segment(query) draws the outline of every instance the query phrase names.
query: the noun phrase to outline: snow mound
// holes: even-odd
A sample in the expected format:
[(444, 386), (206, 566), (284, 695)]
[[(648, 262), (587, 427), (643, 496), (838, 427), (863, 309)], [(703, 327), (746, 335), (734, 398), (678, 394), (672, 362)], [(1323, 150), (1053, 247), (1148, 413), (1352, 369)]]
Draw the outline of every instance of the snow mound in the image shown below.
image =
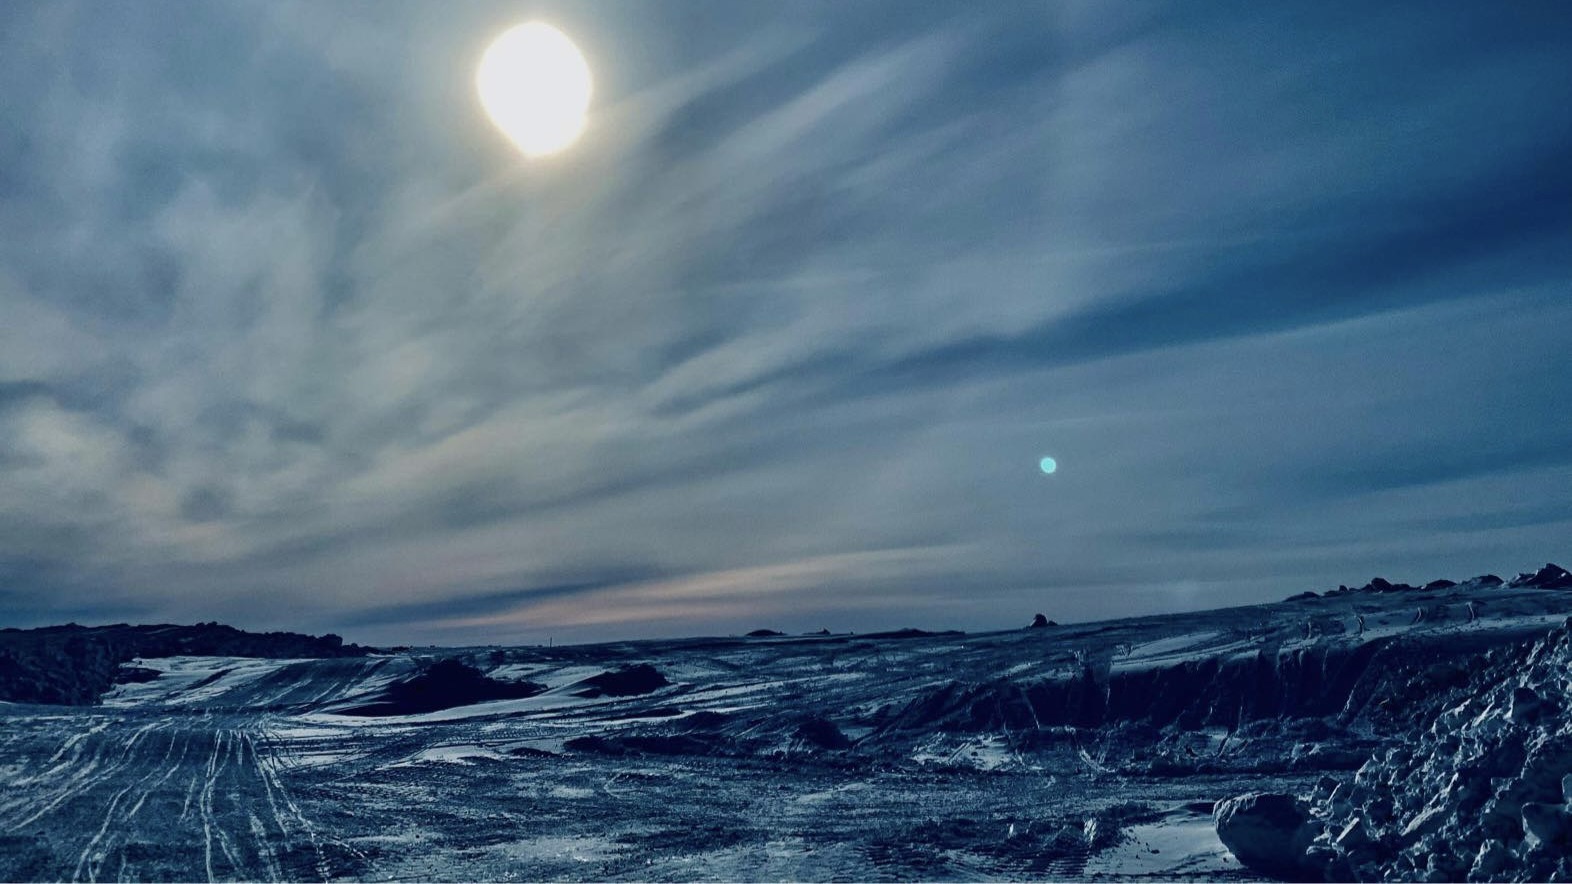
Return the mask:
[(432, 712), (494, 700), (527, 698), (543, 692), (543, 686), (528, 682), (510, 682), (489, 678), (479, 670), (456, 659), (445, 659), (432, 664), (413, 677), (391, 683), (375, 702), (343, 710), (344, 715), (367, 717), (390, 717)]
[(575, 694), (580, 697), (595, 698), (604, 696), (625, 697), (644, 695), (670, 685), (669, 681), (654, 667), (645, 662), (627, 668), (606, 672), (584, 679), (581, 683), (584, 687)]

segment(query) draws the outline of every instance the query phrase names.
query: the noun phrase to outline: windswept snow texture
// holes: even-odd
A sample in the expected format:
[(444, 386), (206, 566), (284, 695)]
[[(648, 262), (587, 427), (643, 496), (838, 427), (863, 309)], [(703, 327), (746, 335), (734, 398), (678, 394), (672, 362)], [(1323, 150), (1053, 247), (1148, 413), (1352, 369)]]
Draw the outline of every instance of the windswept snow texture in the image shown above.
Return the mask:
[[(1462, 585), (1395, 592), (1345, 593), (1248, 608), (977, 635), (915, 633), (716, 639), (556, 648), (476, 648), (323, 659), (180, 656), (136, 659), (127, 665), (157, 674), (114, 686), (95, 707), (0, 704), (0, 880), (507, 880), (757, 880), (1250, 879), (1214, 829), (1213, 804), (1247, 792), (1315, 796), (1318, 783), (1410, 771), (1393, 758), (1412, 751), (1438, 709), (1492, 741), (1491, 708), (1514, 714), (1495, 693), (1466, 708), (1434, 699), (1468, 689), (1475, 659), (1491, 648), (1528, 646), (1572, 613), (1572, 592), (1528, 587)], [(470, 686), (530, 685), (509, 696), (350, 714), (391, 697), (446, 659), (479, 670), (485, 683), (449, 665)], [(1405, 781), (1403, 812), (1446, 784)], [(1506, 851), (1487, 860), (1507, 867), (1530, 849), (1499, 834)], [(1453, 745), (1431, 734), (1423, 749), (1437, 759)], [(1337, 823), (1362, 805), (1335, 802)], [(1439, 759), (1411, 769), (1449, 771)]]

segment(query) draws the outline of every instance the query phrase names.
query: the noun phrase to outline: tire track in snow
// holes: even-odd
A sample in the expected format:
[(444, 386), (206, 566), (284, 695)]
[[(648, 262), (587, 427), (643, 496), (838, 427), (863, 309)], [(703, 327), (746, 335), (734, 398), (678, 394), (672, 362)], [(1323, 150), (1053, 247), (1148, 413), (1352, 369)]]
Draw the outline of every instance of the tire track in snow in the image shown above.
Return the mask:
[(195, 794), (198, 785), (202, 779), (202, 774), (199, 773), (194, 775), (187, 790), (178, 821), (183, 821), (188, 817), (192, 799)]
[(287, 837), (289, 833), (289, 828), (285, 821), (277, 803), (273, 778), (266, 762), (257, 753), (254, 737), (249, 733), (244, 736), (252, 754), (252, 758), (262, 784), (275, 825), (283, 836)]
[[(84, 747), (83, 741), (107, 728), (110, 723), (107, 719), (86, 730), (73, 735), (66, 740), (44, 764), (54, 766), (35, 774), (19, 778), (8, 784), (14, 787), (27, 786), (51, 778), (56, 774), (76, 766), (81, 759)], [(25, 797), (0, 803), (0, 809), (7, 809), (27, 802)], [(70, 758), (61, 762), (61, 758), (69, 750), (72, 754)]]
[[(107, 854), (107, 845), (104, 851), (97, 854), (95, 863), (95, 852), (103, 841), (115, 816), (115, 812), (126, 795), (158, 774), (159, 770), (155, 769), (123, 788), (112, 797), (106, 808), (102, 823), (98, 830), (82, 851), (72, 877), (73, 882), (80, 880), (85, 869), (89, 881), (96, 881), (97, 870)], [(164, 765), (173, 753), (174, 746), (177, 741), (175, 734), (171, 734), (165, 753), (159, 764)]]
[[(181, 748), (180, 754), (167, 768), (159, 778), (145, 789), (122, 818), (121, 825), (129, 830), (148, 798), (158, 791), (178, 773), (184, 769), (193, 738), (190, 730), (175, 731), (171, 738), (179, 740)], [(119, 868), (116, 874), (116, 881), (127, 881), (128, 853), (122, 848)], [(102, 860), (97, 867), (102, 868)], [(190, 789), (186, 799), (189, 801)]]
[[(120, 756), (106, 767), (100, 763), (112, 747), (107, 739), (97, 741), (98, 749), (93, 758), (82, 770), (60, 783), (52, 798), (27, 817), (11, 824), (8, 829), (15, 831), (36, 821), (70, 799), (79, 796), (92, 786), (109, 780), (110, 776), (126, 766), (128, 757), (147, 732), (157, 726), (160, 722), (153, 722), (134, 732), (122, 747)], [(25, 798), (21, 805), (22, 811), (28, 810)]]
[(161, 778), (140, 795), (138, 799), (125, 816), (127, 823), (136, 816), (149, 796), (182, 769), (184, 761), (188, 754), (191, 742), (191, 735), (186, 731), (181, 742), (181, 754), (167, 769)]
[(204, 839), (204, 865), (207, 882), (213, 882), (215, 878), (213, 867), (213, 845), (211, 808), (210, 804), (212, 784), (218, 766), (218, 755), (222, 740), (222, 731), (216, 731), (213, 735), (213, 746), (206, 769), (201, 796), (198, 801), (198, 808), (203, 827)]
[[(289, 791), (278, 778), (276, 767), (283, 759), (275, 747), (276, 740), (269, 735), (265, 737), (265, 745), (270, 753), (268, 759), (259, 763), (258, 768), (265, 783), (269, 784), (268, 794), (271, 801), (275, 793), (283, 800), (284, 804), (310, 842), (317, 859), (316, 870), (320, 879), (324, 881), (329, 880), (332, 876), (322, 849), (320, 836), (300, 810)], [(279, 814), (275, 805), (274, 812), (280, 828), (284, 828), (283, 815)]]
[(283, 877), (278, 864), (276, 855), (268, 843), (268, 834), (261, 820), (253, 813), (248, 813), (251, 831), (257, 846), (258, 852), (269, 872), (268, 881), (282, 881)]
[[(284, 742), (270, 732), (264, 731), (264, 746), (270, 755), (265, 759), (259, 759), (258, 768), (270, 784), (272, 789), (283, 802), (283, 806), (295, 820), (299, 830), (305, 832), (317, 856), (317, 871), (322, 880), (326, 881), (334, 877), (322, 848), (324, 841), (329, 842), (369, 864), (369, 858), (363, 851), (340, 839), (320, 833), (304, 814), (290, 791), (278, 776), (278, 769), (287, 766), (288, 749), (283, 749)], [(283, 818), (280, 814), (279, 823), (283, 827)]]
[[(244, 737), (252, 759), (252, 764), (263, 787), (273, 825), (284, 843), (289, 843), (291, 830), (278, 803), (274, 779), (267, 761), (257, 752), (255, 736), (247, 732)], [(285, 880), (277, 861), (277, 853), (268, 846), (266, 826), (259, 818), (251, 815), (253, 833), (275, 880)], [(318, 871), (325, 880), (328, 876), (323, 873), (321, 853), (318, 848)]]
[(110, 720), (106, 719), (86, 730), (68, 738), (46, 763), (55, 763), (64, 752), (77, 746), (88, 737), (100, 733), (110, 725)]
[(220, 823), (215, 808), (215, 797), (219, 780), (230, 763), (230, 752), (225, 750), (226, 745), (233, 746), (234, 736), (231, 731), (220, 730), (215, 733), (215, 749), (210, 764), (209, 774), (199, 804), (199, 811), (202, 816), (206, 841), (205, 855), (209, 882), (215, 880), (212, 864), (212, 842), (216, 839), (220, 849), (236, 876), (244, 880), (250, 879), (245, 874), (229, 834)]
[[(244, 771), (244, 744), (242, 739), (243, 731), (233, 730), (228, 732), (230, 751), (226, 752), (224, 770), (228, 770), (231, 787), (225, 794), (232, 808), (232, 814), (238, 816), (246, 805), (238, 786)], [(220, 846), (236, 871), (244, 880), (258, 880), (253, 876), (245, 873), (241, 847), (228, 829), (218, 826)], [(210, 804), (216, 825), (219, 818), (215, 802)], [(214, 788), (216, 794), (218, 783), (215, 779)], [(223, 779), (222, 769), (217, 780)]]

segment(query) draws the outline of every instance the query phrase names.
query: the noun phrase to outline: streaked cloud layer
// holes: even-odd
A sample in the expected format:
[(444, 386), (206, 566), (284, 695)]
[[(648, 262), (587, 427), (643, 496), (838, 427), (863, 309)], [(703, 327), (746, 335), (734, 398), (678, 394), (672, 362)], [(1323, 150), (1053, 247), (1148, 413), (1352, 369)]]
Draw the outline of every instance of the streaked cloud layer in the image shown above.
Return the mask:
[[(992, 627), (1259, 601), (1378, 574), (1406, 580), (1514, 569), (1564, 554), (1572, 503), (1572, 357), (1572, 75), (1565, 4), (1260, 5), (800, 3), (271, 4), (7, 4), (0, 17), (0, 477), (0, 622), (219, 619), (251, 627), (326, 630), (380, 642), (557, 641), (775, 628)], [(581, 144), (549, 162), (525, 164), (479, 112), (470, 76), (488, 38), (530, 16), (572, 33), (596, 71), (596, 106)]]

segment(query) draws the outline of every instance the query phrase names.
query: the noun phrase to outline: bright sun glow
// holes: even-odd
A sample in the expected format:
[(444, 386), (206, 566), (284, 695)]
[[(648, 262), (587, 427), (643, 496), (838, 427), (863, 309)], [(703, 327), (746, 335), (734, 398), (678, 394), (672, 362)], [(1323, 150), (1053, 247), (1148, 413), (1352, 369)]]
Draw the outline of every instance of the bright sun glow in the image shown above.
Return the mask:
[(530, 22), (509, 29), (492, 42), (481, 58), (475, 80), (482, 105), (495, 124), (529, 157), (539, 157), (561, 151), (575, 142), (584, 129), (592, 90), (591, 74), (584, 56), (569, 38), (558, 29), (540, 22)]

